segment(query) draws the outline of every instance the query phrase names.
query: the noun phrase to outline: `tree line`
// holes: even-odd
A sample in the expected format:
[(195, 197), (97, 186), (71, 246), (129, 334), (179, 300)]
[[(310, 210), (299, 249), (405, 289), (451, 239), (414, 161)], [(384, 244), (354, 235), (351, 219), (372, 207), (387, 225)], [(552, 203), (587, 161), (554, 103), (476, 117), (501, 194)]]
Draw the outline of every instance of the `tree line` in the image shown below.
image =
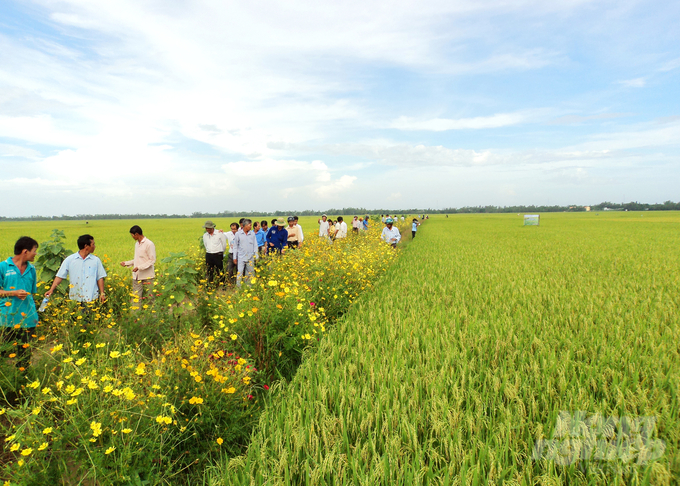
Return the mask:
[[(333, 208), (324, 211), (308, 210), (272, 211), (268, 212), (258, 211), (224, 211), (215, 213), (203, 212), (194, 212), (188, 215), (184, 214), (89, 214), (50, 216), (9, 217), (0, 216), (0, 221), (51, 221), (86, 220), (145, 219), (207, 218), (246, 217), (273, 217), (283, 215), (314, 216), (319, 214), (362, 215), (378, 216), (384, 214), (397, 215), (428, 214), (497, 213), (533, 213), (556, 212), (575, 212), (586, 211), (588, 207), (579, 205), (559, 206), (533, 205), (499, 206), (489, 205), (485, 206), (468, 206), (457, 208), (452, 207), (440, 209), (427, 208), (391, 209), (370, 209), (353, 207)], [(607, 210), (650, 211), (680, 210), (680, 202), (668, 201), (653, 204), (636, 202), (620, 203), (615, 203), (607, 201), (589, 207), (591, 211), (603, 211)]]

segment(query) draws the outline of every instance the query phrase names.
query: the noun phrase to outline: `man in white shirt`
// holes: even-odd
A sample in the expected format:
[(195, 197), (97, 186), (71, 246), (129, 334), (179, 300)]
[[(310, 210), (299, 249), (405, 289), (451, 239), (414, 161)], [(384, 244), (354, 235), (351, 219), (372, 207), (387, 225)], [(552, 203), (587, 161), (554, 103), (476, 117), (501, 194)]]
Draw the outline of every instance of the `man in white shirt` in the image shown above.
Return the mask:
[(299, 232), (299, 237), (300, 237), (298, 246), (301, 247), (304, 240), (304, 234), (301, 225), (299, 225), (299, 218), (298, 216), (294, 216), (295, 226), (298, 228)]
[(354, 216), (352, 223), (353, 231), (353, 233), (358, 234), (359, 230), (362, 225), (362, 222), (360, 222), (357, 216)]
[(203, 241), (206, 252), (207, 281), (211, 284), (216, 276), (218, 284), (222, 277), (223, 267), (223, 259), (227, 244), (227, 239), (224, 233), (215, 231), (215, 224), (209, 220), (203, 225), (206, 231), (203, 236)]
[(234, 262), (235, 255), (234, 250), (234, 246), (235, 238), (236, 234), (239, 229), (239, 224), (234, 222), (230, 226), (231, 231), (227, 232), (226, 236), (229, 248), (228, 252), (227, 273), (226, 278), (228, 282), (233, 284), (235, 281), (235, 277), (237, 270), (237, 263)]
[(393, 226), (393, 218), (386, 218), (386, 225), (381, 233), (381, 237), (385, 242), (389, 244), (395, 249), (397, 244), (400, 240), (401, 236), (398, 228)]
[(327, 220), (327, 215), (323, 213), (321, 220), (319, 220), (319, 237), (324, 238), (328, 238), (329, 236), (329, 223)]
[(131, 303), (131, 309), (138, 310), (142, 308), (145, 293), (149, 304), (153, 304), (155, 297), (153, 290), (155, 277), (155, 271), (154, 266), (156, 258), (155, 246), (153, 242), (144, 236), (140, 226), (136, 225), (129, 230), (132, 237), (136, 242), (135, 246), (134, 259), (129, 261), (124, 261), (120, 262), (121, 266), (128, 267), (133, 267), (133, 271), (132, 275), (133, 281), (132, 290), (135, 295)]
[(347, 229), (348, 229), (347, 225), (344, 221), (342, 216), (338, 216), (338, 224), (335, 226), (338, 227), (339, 225), (338, 231), (336, 235), (336, 240), (339, 239), (346, 238), (347, 236)]

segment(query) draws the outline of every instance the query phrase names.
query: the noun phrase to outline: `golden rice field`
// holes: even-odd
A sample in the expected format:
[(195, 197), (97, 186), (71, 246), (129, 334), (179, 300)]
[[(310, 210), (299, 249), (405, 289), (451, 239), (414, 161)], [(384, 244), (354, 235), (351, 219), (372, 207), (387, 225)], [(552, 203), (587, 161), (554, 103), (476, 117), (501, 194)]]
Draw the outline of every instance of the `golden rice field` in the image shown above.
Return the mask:
[[(3, 394), (16, 387), (18, 401), (0, 405), (0, 478), (12, 484), (379, 484), (504, 485), (677, 484), (680, 477), (680, 363), (678, 213), (610, 213), (542, 214), (540, 227), (524, 227), (519, 215), (438, 215), (425, 222), (411, 243), (409, 226), (401, 229), (407, 244), (396, 252), (377, 241), (380, 228), (332, 246), (313, 238), (316, 217), (301, 220), (310, 245), (260, 268), (255, 285), (239, 293), (211, 290), (201, 280), (201, 256), (196, 246), (203, 220), (160, 220), (139, 222), (162, 258), (183, 250), (187, 255), (161, 264), (157, 303), (140, 313), (130, 309), (128, 274), (123, 270), (109, 278), (109, 303), (85, 313), (66, 302), (52, 302), (34, 342), (32, 367), (17, 374), (7, 354), (0, 368)], [(54, 226), (64, 229), (70, 241), (86, 231), (96, 237), (98, 254), (114, 262), (131, 257), (133, 246), (127, 231), (134, 221), (1, 223), (0, 243), (9, 257), (13, 240), (25, 233), (43, 242)]]
[(372, 293), (357, 302), (300, 368), (293, 381), (264, 412), (246, 454), (226, 462), (212, 472), (210, 484), (385, 484), (500, 485), (677, 484), (680, 477), (680, 393), (679, 254), (680, 215), (676, 213), (543, 214), (540, 227), (524, 227), (517, 215), (463, 215), (429, 220)]

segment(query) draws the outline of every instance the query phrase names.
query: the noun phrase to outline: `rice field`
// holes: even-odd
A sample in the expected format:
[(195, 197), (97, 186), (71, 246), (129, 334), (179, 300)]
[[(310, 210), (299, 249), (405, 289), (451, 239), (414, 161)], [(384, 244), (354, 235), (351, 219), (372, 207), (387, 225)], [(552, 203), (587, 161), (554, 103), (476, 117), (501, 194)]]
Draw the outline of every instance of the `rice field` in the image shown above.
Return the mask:
[(540, 227), (524, 227), (517, 215), (467, 215), (431, 218), (370, 295), (358, 301), (302, 365), (294, 379), (264, 413), (246, 455), (226, 461), (212, 472), (210, 484), (414, 484), (487, 485), (677, 484), (680, 473), (679, 387), (680, 383), (678, 240), (680, 217), (677, 213), (544, 214)]
[[(678, 484), (680, 476), (680, 366), (678, 213), (542, 214), (539, 227), (523, 227), (520, 215), (459, 215), (430, 217), (410, 242), (410, 227), (401, 227), (406, 244), (395, 252), (376, 241), (379, 230), (332, 246), (313, 238), (316, 218), (301, 219), (309, 246), (259, 270), (257, 284), (245, 292), (214, 292), (201, 281), (201, 256), (196, 247), (203, 220), (144, 220), (139, 223), (156, 245), (160, 259), (183, 250), (200, 275), (177, 303), (175, 277), (162, 277), (156, 307), (139, 315), (129, 308), (129, 273), (112, 271), (110, 301), (86, 321), (69, 305), (55, 305), (33, 353), (41, 357), (24, 378), (4, 381), (21, 387), (22, 405), (0, 405), (1, 479), (13, 484), (172, 484), (543, 485)], [(132, 256), (131, 221), (0, 223), (0, 245), (9, 257), (14, 240), (25, 233), (43, 242), (55, 226), (65, 230), (69, 241), (86, 232), (96, 236), (98, 254), (114, 263)], [(170, 273), (175, 262), (161, 264)], [(215, 222), (226, 229), (230, 220)]]

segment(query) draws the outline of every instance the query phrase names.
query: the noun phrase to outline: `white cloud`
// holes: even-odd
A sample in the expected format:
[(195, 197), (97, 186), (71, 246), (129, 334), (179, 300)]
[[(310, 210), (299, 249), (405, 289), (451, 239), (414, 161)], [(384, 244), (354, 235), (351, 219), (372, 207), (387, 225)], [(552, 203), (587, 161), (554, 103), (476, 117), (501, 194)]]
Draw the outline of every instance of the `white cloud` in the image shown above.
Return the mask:
[(645, 77), (638, 77), (640, 78), (636, 78), (628, 80), (625, 80), (618, 82), (622, 85), (626, 87), (640, 88), (645, 86), (647, 81)]
[(391, 128), (402, 130), (421, 130), (440, 131), (470, 129), (478, 129), (497, 128), (507, 126), (516, 125), (527, 121), (528, 117), (527, 113), (503, 113), (485, 117), (464, 118), (458, 119), (447, 119), (437, 118), (424, 120), (420, 120), (403, 116), (398, 118), (392, 122)]
[(680, 67), (680, 57), (676, 58), (663, 64), (659, 70), (659, 71), (664, 72), (666, 72), (671, 71)]

